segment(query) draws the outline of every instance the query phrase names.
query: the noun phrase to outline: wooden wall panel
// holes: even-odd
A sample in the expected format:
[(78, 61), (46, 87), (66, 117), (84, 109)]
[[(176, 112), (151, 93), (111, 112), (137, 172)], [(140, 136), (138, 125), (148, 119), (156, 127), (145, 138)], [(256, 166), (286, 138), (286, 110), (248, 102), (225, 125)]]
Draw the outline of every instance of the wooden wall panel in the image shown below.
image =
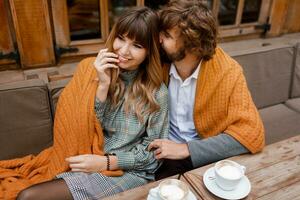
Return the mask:
[(284, 28), (284, 32), (299, 32), (300, 30), (300, 0), (289, 0), (289, 4), (288, 9), (286, 20)]
[(70, 34), (68, 17), (67, 8), (67, 4), (66, 0), (53, 0), (51, 1), (53, 20), (54, 30), (55, 34), (56, 44), (60, 47), (65, 47), (69, 46), (70, 42)]
[(280, 35), (283, 31), (284, 24), (286, 20), (286, 17), (288, 13), (289, 0), (273, 0), (272, 6), (271, 8), (270, 19), (271, 29), (268, 33), (268, 36), (276, 36)]
[(101, 23), (100, 25), (101, 29), (101, 35), (103, 40), (106, 40), (109, 34), (109, 24), (108, 7), (108, 0), (100, 0), (99, 5), (100, 5), (100, 9)]
[[(9, 24), (8, 17), (7, 8), (5, 4), (4, 0), (1, 0), (0, 3), (0, 52), (4, 54), (10, 53), (10, 52), (14, 51), (13, 41), (11, 33), (9, 28)], [(15, 63), (13, 60), (5, 59), (1, 59), (0, 61), (0, 65)]]
[(55, 64), (55, 57), (53, 45), (53, 40), (51, 26), (50, 27), (49, 8), (46, 0), (10, 0), (10, 3), (13, 20), (16, 33), (16, 37), (19, 51), (21, 59), (21, 63), (23, 68), (30, 68), (42, 66), (47, 66)]

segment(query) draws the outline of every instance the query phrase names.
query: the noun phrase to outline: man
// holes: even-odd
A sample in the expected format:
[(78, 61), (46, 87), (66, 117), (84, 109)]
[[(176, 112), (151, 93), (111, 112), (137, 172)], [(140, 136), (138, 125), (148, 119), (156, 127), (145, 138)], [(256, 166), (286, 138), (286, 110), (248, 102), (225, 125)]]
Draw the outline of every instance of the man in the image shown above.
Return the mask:
[(169, 90), (169, 108), (170, 123), (169, 140), (157, 139), (149, 145), (148, 150), (153, 149), (156, 159), (164, 159), (164, 163), (157, 172), (156, 178), (159, 179), (190, 170), (225, 158), (250, 152), (255, 153), (262, 150), (264, 143), (264, 130), (262, 122), (249, 92), (241, 67), (216, 44), (217, 35), (216, 24), (212, 14), (205, 4), (194, 0), (173, 0), (164, 8), (160, 12), (160, 23), (161, 27), (160, 40), (162, 47), (172, 64), (164, 66), (165, 74)]

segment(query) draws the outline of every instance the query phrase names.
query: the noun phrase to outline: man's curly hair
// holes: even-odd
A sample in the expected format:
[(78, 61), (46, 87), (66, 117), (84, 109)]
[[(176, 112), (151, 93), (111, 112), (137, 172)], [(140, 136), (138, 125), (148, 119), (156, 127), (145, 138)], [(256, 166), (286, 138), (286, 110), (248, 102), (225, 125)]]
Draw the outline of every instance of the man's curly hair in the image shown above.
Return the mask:
[(160, 18), (160, 31), (166, 31), (173, 28), (173, 27), (178, 26), (181, 30), (181, 35), (183, 36), (185, 48), (188, 50), (193, 50), (197, 55), (202, 56), (203, 60), (208, 60), (214, 55), (216, 46), (217, 36), (217, 27), (216, 22), (211, 11), (207, 7), (205, 3), (201, 2), (201, 0), (172, 0), (159, 12)]

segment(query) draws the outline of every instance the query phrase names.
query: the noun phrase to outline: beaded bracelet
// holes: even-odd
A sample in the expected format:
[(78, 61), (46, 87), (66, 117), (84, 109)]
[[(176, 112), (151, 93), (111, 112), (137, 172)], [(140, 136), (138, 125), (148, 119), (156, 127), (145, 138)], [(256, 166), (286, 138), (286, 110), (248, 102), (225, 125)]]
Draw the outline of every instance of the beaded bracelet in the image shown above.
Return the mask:
[(107, 169), (109, 172), (110, 168), (110, 159), (108, 154), (105, 154), (105, 155), (107, 159)]
[(106, 156), (107, 160), (107, 169), (109, 172), (110, 168), (110, 157), (108, 156), (113, 155), (117, 155), (114, 153), (105, 153), (104, 156)]

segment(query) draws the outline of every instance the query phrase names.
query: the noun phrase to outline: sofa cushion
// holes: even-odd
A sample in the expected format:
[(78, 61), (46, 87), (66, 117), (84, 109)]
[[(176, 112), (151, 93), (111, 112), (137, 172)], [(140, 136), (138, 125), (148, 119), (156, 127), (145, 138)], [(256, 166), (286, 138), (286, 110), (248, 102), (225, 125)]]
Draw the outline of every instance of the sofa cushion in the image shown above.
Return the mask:
[(298, 43), (295, 48), (295, 62), (294, 67), (293, 82), (291, 96), (292, 98), (299, 97), (300, 97), (300, 43)]
[(289, 97), (290, 88), (292, 75), (293, 57), (294, 48), (291, 46), (284, 45), (286, 46), (278, 46), (255, 49), (250, 50), (241, 52), (238, 54), (233, 55), (233, 58), (239, 62), (243, 68), (247, 83), (253, 99), (257, 107), (261, 108), (270, 106), (285, 102)]
[(55, 111), (57, 102), (60, 95), (64, 88), (71, 79), (72, 78), (68, 78), (66, 79), (65, 79), (49, 82), (47, 85), (49, 89), (50, 99), (52, 114), (54, 118), (55, 115)]
[(259, 110), (265, 129), (266, 137), (266, 144), (269, 144), (300, 134), (300, 113), (297, 112), (288, 108), (288, 107), (283, 104), (279, 104), (277, 105), (265, 108)]
[(284, 103), (287, 105), (285, 106), (289, 107), (289, 108), (294, 110), (300, 113), (300, 98), (292, 98), (294, 99), (290, 99)]
[(5, 84), (0, 84), (0, 160), (19, 157), (30, 154), (36, 154), (52, 144), (52, 124), (50, 108), (49, 104), (47, 87), (43, 81), (38, 79), (33, 80), (29, 80)]

